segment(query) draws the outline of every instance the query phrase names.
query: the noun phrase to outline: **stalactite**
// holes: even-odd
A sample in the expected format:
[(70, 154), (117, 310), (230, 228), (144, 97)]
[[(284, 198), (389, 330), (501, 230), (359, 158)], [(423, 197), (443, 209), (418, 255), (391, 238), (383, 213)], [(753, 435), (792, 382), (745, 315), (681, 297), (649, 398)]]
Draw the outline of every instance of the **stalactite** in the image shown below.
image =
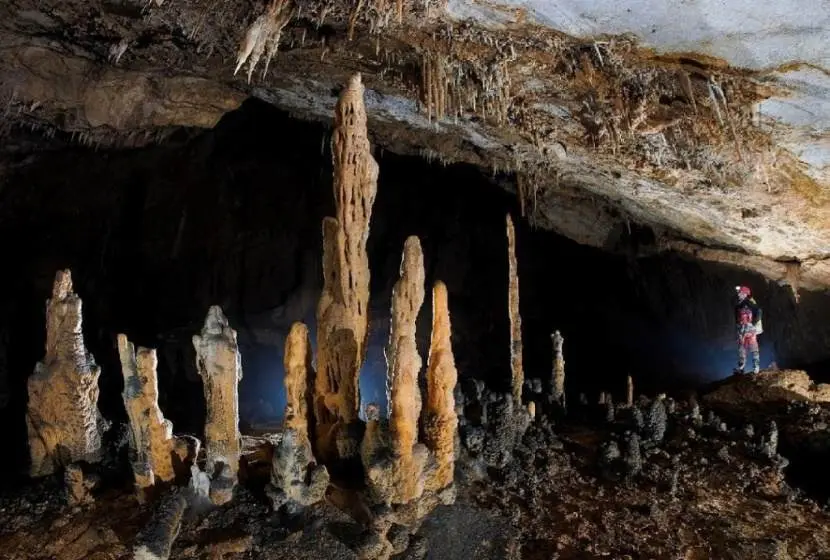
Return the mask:
[(271, 474), (271, 485), (267, 491), (275, 509), (287, 503), (293, 508), (308, 506), (323, 499), (329, 482), (329, 475), (326, 468), (315, 463), (309, 438), (308, 399), (310, 389), (308, 379), (313, 376), (311, 348), (307, 326), (301, 323), (293, 323), (287, 339), (284, 358), (285, 375), (284, 380), (287, 401), (283, 436), (274, 451)]
[(513, 398), (517, 403), (521, 403), (522, 391), (524, 376), (522, 356), (522, 346), (521, 319), (519, 305), (519, 284), (515, 246), (515, 230), (511, 216), (507, 213), (506, 220), (506, 227), (508, 243), (509, 280), (508, 295), (509, 314), (510, 324), (510, 352)]
[(237, 333), (230, 326), (220, 307), (211, 306), (200, 336), (195, 334), (193, 341), (197, 357), (197, 369), (203, 381), (207, 412), (205, 427), (206, 471), (211, 479), (210, 498), (217, 506), (231, 500), (236, 483), (240, 452), (240, 443), (238, 406), (238, 385), (242, 378), (241, 357), (238, 350)]
[(29, 399), (26, 418), (31, 461), (30, 476), (37, 477), (48, 475), (76, 461), (97, 462), (102, 458), (102, 436), (107, 426), (97, 407), (99, 393), (98, 382), (101, 371), (84, 345), (82, 329), (82, 300), (74, 293), (70, 270), (62, 270), (56, 274), (52, 295), (46, 305), (46, 351), (43, 360), (37, 363), (33, 374), (28, 381)]
[(565, 362), (563, 352), (563, 348), (564, 340), (559, 331), (555, 331), (551, 336), (553, 345), (553, 361), (552, 384), (554, 401), (559, 404), (563, 409), (566, 405), (565, 388)]
[(257, 18), (247, 31), (245, 38), (241, 44), (237, 56), (237, 64), (234, 72), (235, 76), (243, 65), (248, 62), (247, 82), (250, 83), (253, 72), (260, 59), (265, 56), (265, 63), (262, 76), (266, 76), (271, 60), (276, 54), (278, 50), (282, 32), (296, 12), (293, 0), (271, 0), (264, 13)]
[(366, 247), (372, 210), (377, 188), (378, 166), (371, 154), (363, 96), (364, 90), (360, 75), (356, 73), (342, 93), (335, 109), (335, 128), (332, 139), (333, 176), (336, 218), (326, 218), (323, 223), (324, 254), (323, 259), (324, 285), (317, 311), (317, 360), (318, 374), (315, 381), (314, 411), (317, 431), (316, 436), (317, 449), (324, 459), (349, 457), (358, 454), (358, 444), (347, 432), (348, 426), (358, 420), (359, 404), (358, 378), (365, 356), (368, 331), (368, 314), (370, 273)]
[(458, 377), (451, 342), (451, 328), (447, 289), (445, 283), (439, 281), (434, 285), (432, 306), (433, 310), (432, 330), (427, 369), (427, 410), (424, 425), (424, 442), (433, 453), (436, 460), (436, 472), (427, 482), (427, 490), (438, 490), (447, 486), (453, 482), (455, 448), (454, 443), (458, 420), (455, 410), (454, 393)]
[(158, 404), (157, 354), (155, 350), (139, 347), (137, 353), (134, 346), (124, 334), (119, 334), (117, 340), (124, 381), (122, 396), (128, 414), (130, 426), (131, 463), (140, 500), (144, 497), (143, 491), (153, 486), (157, 479), (164, 482), (172, 481), (175, 476), (173, 457), (175, 443), (172, 432), (172, 423), (164, 418)]

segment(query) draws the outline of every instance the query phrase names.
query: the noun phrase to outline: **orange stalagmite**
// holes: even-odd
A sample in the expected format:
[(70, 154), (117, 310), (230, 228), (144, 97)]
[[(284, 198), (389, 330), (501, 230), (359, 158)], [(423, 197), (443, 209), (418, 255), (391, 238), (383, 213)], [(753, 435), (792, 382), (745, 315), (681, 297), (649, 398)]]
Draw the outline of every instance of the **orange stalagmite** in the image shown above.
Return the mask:
[(311, 345), (307, 326), (299, 321), (292, 325), (286, 341), (284, 359), (285, 376), (284, 381), (287, 402), (285, 422), (285, 428), (295, 430), (299, 439), (307, 439), (309, 434), (308, 402), (309, 398), (309, 381), (313, 377)]
[[(378, 167), (372, 156), (367, 133), (367, 118), (363, 98), (364, 89), (359, 73), (351, 78), (338, 101), (335, 111), (335, 129), (332, 140), (334, 193), (337, 216), (323, 221), (323, 256), (324, 288), (318, 305), (317, 360), (318, 374), (315, 381), (314, 411), (317, 431), (317, 447), (324, 458), (350, 456), (358, 452), (357, 442), (350, 442), (342, 429), (358, 420), (359, 402), (358, 378), (365, 356), (367, 338), (370, 272), (366, 247), (373, 204), (376, 196)], [(332, 432), (336, 426), (341, 433)]]
[(434, 453), (436, 461), (436, 472), (427, 482), (427, 490), (439, 490), (453, 483), (454, 463), (454, 440), (458, 421), (455, 409), (454, 391), (457, 381), (457, 373), (451, 343), (451, 328), (447, 289), (443, 282), (437, 281), (433, 288), (433, 309), (432, 330), (427, 369), (427, 411), (424, 427), (424, 443)]
[(508, 297), (510, 328), (510, 350), (512, 381), (512, 392), (514, 401), (520, 405), (521, 401), (524, 378), (522, 354), (522, 341), (521, 320), (519, 302), (519, 285), (515, 247), (515, 230), (511, 216), (507, 213), (506, 222), (506, 227), (508, 243), (509, 278)]

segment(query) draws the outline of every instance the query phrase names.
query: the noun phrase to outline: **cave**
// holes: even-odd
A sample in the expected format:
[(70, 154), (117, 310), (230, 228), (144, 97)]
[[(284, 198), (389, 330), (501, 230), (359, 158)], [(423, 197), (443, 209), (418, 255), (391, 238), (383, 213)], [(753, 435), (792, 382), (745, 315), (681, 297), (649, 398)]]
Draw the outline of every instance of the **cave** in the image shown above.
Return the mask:
[[(720, 7), (679, 7), (671, 18), (647, 2), (633, 6), (515, 3), (277, 0), (216, 2), (121, 0), (90, 6), (16, 0), (0, 8), (0, 93), (5, 105), (0, 135), (0, 385), (0, 549), (13, 560), (105, 560), (335, 558), (366, 560), (593, 558), (818, 558), (830, 548), (830, 486), (821, 469), (830, 458), (830, 205), (828, 196), (823, 45), (798, 18), (830, 23), (821, 10), (743, 18)], [(759, 368), (737, 372), (736, 311), (743, 285), (764, 313), (751, 312), (743, 334), (761, 327)], [(783, 29), (757, 29), (756, 21), (781, 17)]]

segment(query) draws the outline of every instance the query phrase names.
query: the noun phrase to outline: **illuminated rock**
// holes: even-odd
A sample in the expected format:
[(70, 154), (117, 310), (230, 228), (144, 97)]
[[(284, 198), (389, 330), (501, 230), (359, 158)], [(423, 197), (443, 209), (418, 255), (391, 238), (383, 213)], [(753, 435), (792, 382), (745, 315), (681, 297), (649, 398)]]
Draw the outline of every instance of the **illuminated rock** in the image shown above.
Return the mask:
[(317, 362), (318, 374), (315, 379), (314, 411), (316, 426), (316, 448), (324, 460), (354, 456), (358, 454), (358, 441), (348, 430), (358, 421), (359, 403), (359, 372), (365, 358), (367, 337), (370, 272), (366, 247), (372, 210), (377, 188), (378, 166), (372, 156), (366, 128), (366, 114), (360, 73), (351, 78), (338, 100), (335, 112), (335, 128), (332, 141), (334, 194), (336, 207), (336, 218), (326, 218), (323, 223), (323, 262), (324, 284), (317, 311)]
[(515, 230), (511, 216), (507, 213), (506, 220), (506, 228), (508, 243), (509, 284), (508, 289), (508, 297), (510, 328), (510, 355), (512, 390), (513, 398), (516, 403), (521, 403), (522, 391), (524, 376), (522, 354), (522, 343), (521, 320), (519, 304), (519, 284), (515, 246)]
[(77, 464), (67, 465), (64, 471), (64, 479), (67, 502), (69, 506), (74, 506), (92, 503), (94, 501), (91, 492), (98, 481), (98, 477), (85, 475), (81, 466)]
[(97, 407), (99, 393), (98, 382), (101, 371), (84, 345), (82, 329), (82, 301), (73, 291), (71, 275), (69, 269), (57, 272), (51, 297), (46, 303), (46, 352), (42, 361), (37, 363), (33, 374), (28, 380), (29, 399), (26, 418), (31, 462), (29, 475), (36, 477), (48, 475), (76, 461), (95, 463), (102, 459), (102, 435), (107, 426)]
[(173, 459), (175, 444), (172, 432), (173, 427), (171, 422), (165, 419), (158, 405), (157, 355), (155, 350), (139, 347), (138, 351), (123, 333), (117, 336), (118, 348), (124, 380), (124, 388), (122, 394), (130, 425), (130, 455), (136, 486), (139, 491), (139, 498), (143, 497), (143, 490), (152, 487), (157, 481), (168, 482), (175, 478)]
[(323, 499), (329, 482), (329, 475), (325, 466), (316, 464), (309, 439), (308, 411), (309, 379), (313, 376), (311, 347), (306, 324), (294, 323), (287, 339), (284, 358), (285, 373), (284, 382), (286, 390), (287, 402), (285, 413), (285, 428), (280, 441), (275, 448), (272, 462), (271, 483), (268, 492), (275, 510), (286, 503), (294, 509), (313, 504)]
[(386, 351), (390, 414), (389, 426), (390, 456), (364, 466), (371, 497), (379, 501), (391, 504), (404, 504), (414, 500), (423, 494), (425, 482), (425, 468), (429, 454), (427, 447), (418, 442), (418, 423), (422, 406), (422, 400), (418, 383), (422, 362), (416, 343), (416, 319), (424, 299), (424, 284), (425, 278), (422, 249), (417, 237), (411, 236), (405, 242), (399, 280), (393, 288), (390, 336)]
[(565, 390), (565, 362), (563, 352), (563, 348), (564, 340), (559, 331), (555, 331), (551, 337), (553, 345), (553, 372), (552, 377), (553, 397), (555, 402), (564, 409), (566, 405)]
[(633, 378), (629, 375), (627, 378), (627, 398), (626, 403), (628, 407), (632, 407), (634, 403), (634, 391)]
[(237, 334), (230, 326), (220, 307), (211, 306), (201, 333), (192, 337), (197, 357), (197, 369), (203, 381), (207, 412), (205, 427), (206, 472), (211, 479), (210, 497), (214, 504), (220, 505), (230, 500), (236, 485), (240, 453), (240, 436), (238, 426), (238, 384), (242, 378), (241, 356), (238, 349)]
[(424, 427), (424, 442), (435, 456), (436, 466), (434, 474), (428, 478), (426, 489), (431, 490), (439, 490), (453, 483), (456, 432), (458, 421), (455, 409), (454, 393), (457, 381), (457, 373), (451, 343), (451, 328), (447, 289), (444, 283), (439, 281), (433, 288), (433, 309), (432, 330), (427, 369), (427, 400)]

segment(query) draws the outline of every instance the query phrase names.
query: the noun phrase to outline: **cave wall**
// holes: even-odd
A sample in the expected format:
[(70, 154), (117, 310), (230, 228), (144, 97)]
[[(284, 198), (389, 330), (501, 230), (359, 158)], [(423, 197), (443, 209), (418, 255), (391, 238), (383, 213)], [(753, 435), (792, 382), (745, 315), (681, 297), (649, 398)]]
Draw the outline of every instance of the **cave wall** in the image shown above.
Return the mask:
[[(8, 387), (0, 415), (13, 428), (5, 437), (24, 434), (25, 380), (42, 353), (44, 304), (56, 269), (70, 267), (84, 305), (86, 343), (101, 364), (101, 410), (109, 419), (124, 419), (115, 335), (124, 332), (139, 345), (159, 347), (160, 405), (179, 431), (200, 433), (205, 408), (190, 341), (209, 305), (220, 304), (239, 333), (245, 373), (241, 388), (242, 422), (261, 422), (281, 415), (282, 345), (292, 321), (305, 320), (312, 326), (320, 285), (321, 219), (333, 212), (329, 131), (321, 126), (297, 121), (261, 102), (251, 100), (225, 117), (213, 131), (178, 133), (159, 146), (135, 150), (99, 151), (59, 146), (17, 159), (0, 192), (0, 247), (9, 266), (0, 279), (0, 388)], [(664, 255), (638, 259), (626, 255), (644, 228), (619, 234), (615, 254), (583, 246), (552, 233), (533, 230), (523, 219), (516, 222), (527, 378), (550, 375), (550, 332), (563, 331), (570, 389), (595, 393), (607, 389), (623, 392), (626, 374), (636, 375), (643, 390), (655, 390), (725, 376), (734, 364), (732, 340), (732, 299), (736, 282), (750, 282), (767, 314), (762, 342), (765, 363), (775, 359), (782, 365), (803, 365), (827, 360), (830, 328), (818, 319), (830, 309), (830, 297), (807, 293), (796, 307), (788, 290), (733, 269)], [(496, 186), (509, 178), (488, 176), (469, 166), (441, 166), (376, 150), (381, 172), (369, 243), (372, 283), (370, 348), (362, 383), (365, 401), (382, 399), (390, 295), (398, 270), (404, 238), (415, 233), (422, 240), (428, 284), (443, 279), (449, 290), (454, 346), (460, 375), (484, 378), (504, 389), (509, 384), (505, 212), (519, 213), (515, 196)], [(429, 312), (419, 316), (419, 345), (425, 357), (429, 335)]]

